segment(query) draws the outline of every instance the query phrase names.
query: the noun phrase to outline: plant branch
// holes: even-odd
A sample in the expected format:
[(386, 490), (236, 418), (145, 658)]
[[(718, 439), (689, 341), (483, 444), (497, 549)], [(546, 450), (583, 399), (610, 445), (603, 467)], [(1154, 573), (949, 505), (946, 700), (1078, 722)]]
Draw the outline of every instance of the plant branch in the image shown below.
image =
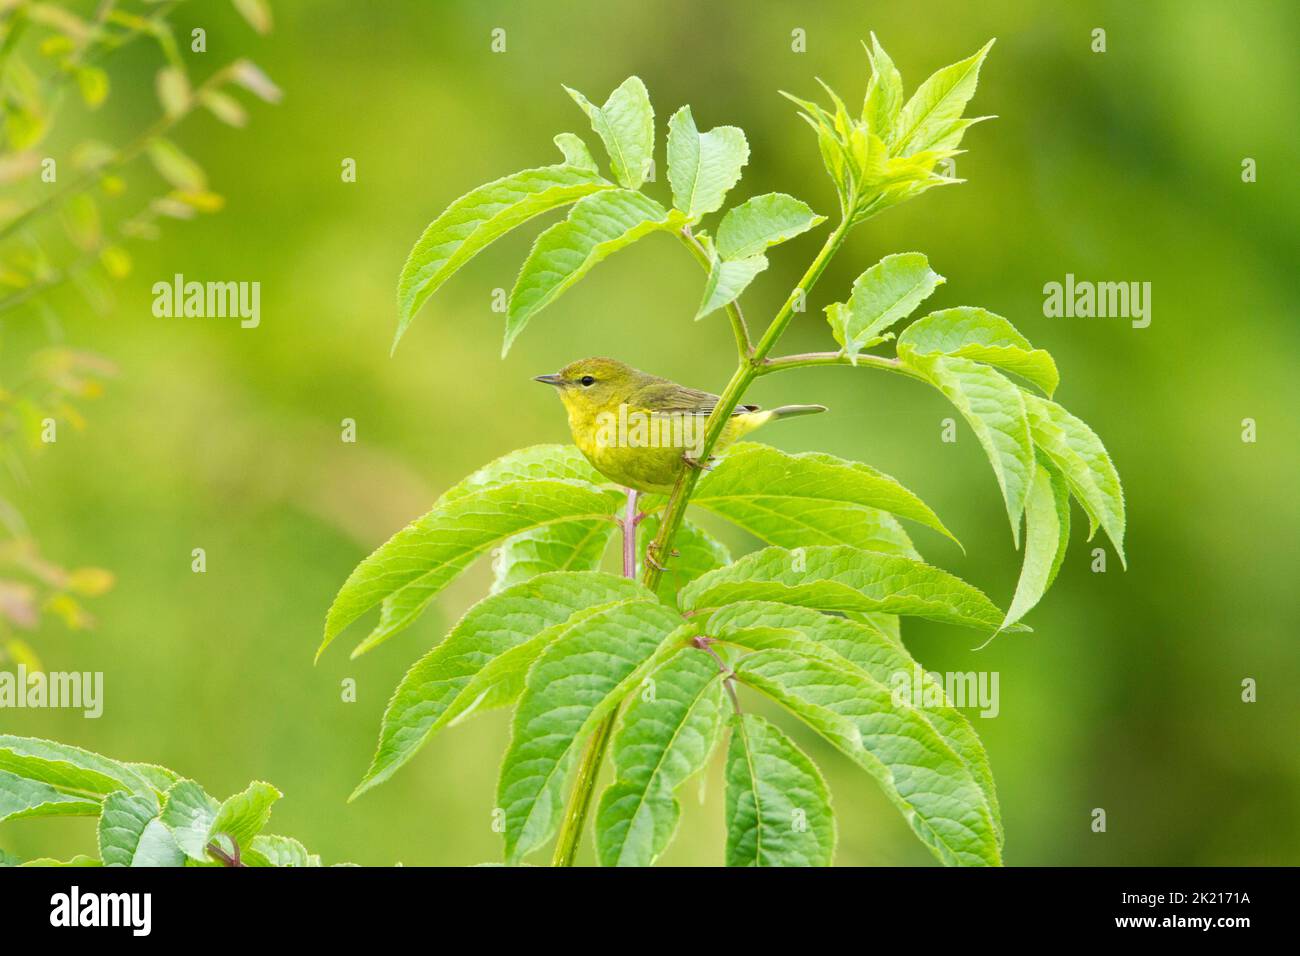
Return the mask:
[(767, 360), (756, 370), (759, 376), (787, 369), (824, 366), (845, 366), (883, 369), (923, 381), (925, 377), (898, 359), (868, 354), (860, 354), (853, 358), (841, 352), (820, 352), (795, 354)]

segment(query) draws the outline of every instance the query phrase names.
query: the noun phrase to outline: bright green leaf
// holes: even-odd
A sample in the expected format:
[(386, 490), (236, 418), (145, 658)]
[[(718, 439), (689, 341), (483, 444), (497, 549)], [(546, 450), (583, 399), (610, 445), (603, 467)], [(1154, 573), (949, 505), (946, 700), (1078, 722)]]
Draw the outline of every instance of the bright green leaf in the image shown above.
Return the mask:
[(587, 196), (576, 204), (566, 220), (551, 227), (540, 235), (521, 269), (509, 299), (506, 333), (502, 352), (503, 356), (531, 318), (561, 295), (603, 259), (650, 233), (678, 227), (681, 213), (667, 211), (652, 199), (632, 190), (618, 189)]
[(768, 543), (788, 547), (840, 544), (916, 557), (911, 541), (889, 514), (916, 521), (957, 541), (935, 514), (921, 499), (891, 477), (862, 464), (821, 453), (789, 454), (767, 445), (746, 442), (730, 446), (721, 462), (699, 481), (692, 503), (728, 519)]
[(1024, 397), (1034, 442), (1062, 473), (1072, 492), (1090, 519), (1090, 538), (1100, 524), (1112, 542), (1121, 561), (1126, 566), (1123, 544), (1125, 528), (1125, 502), (1118, 474), (1100, 439), (1090, 427), (1056, 403), (1025, 393)]
[(207, 846), (211, 838), (212, 825), (221, 806), (196, 783), (190, 780), (181, 780), (166, 793), (160, 819), (170, 832), (176, 843), (188, 858), (199, 863), (209, 863)]
[(1019, 620), (1039, 602), (1053, 581), (1063, 559), (1069, 536), (1069, 491), (1063, 476), (1038, 462), (1025, 506), (1026, 538), (1023, 568), (1003, 626), (1008, 626)]
[(480, 601), (462, 619), (443, 642), (414, 664), (403, 678), (385, 712), (377, 751), (369, 770), (353, 794), (352, 799), (386, 779), (411, 758), (435, 732), (451, 718), (475, 705), (478, 695), (462, 700), (455, 711), (450, 710), (474, 677), (499, 658), (553, 628), (561, 627), (586, 609), (622, 600), (645, 600), (650, 595), (636, 582), (600, 573), (548, 573), (513, 586)]
[(99, 813), (100, 805), (98, 798), (91, 796), (79, 796), (63, 792), (47, 783), (30, 779), (0, 770), (0, 822), (11, 819), (44, 816), (95, 815)]
[(608, 866), (650, 866), (667, 847), (675, 831), (681, 810), (675, 792), (685, 781), (703, 767), (716, 740), (725, 713), (718, 663), (698, 648), (683, 648), (647, 677), (647, 689), (635, 697), (622, 718), (621, 727), (611, 746), (616, 779), (603, 793), (596, 819), (596, 845), (601, 864)]
[(683, 106), (670, 118), (667, 151), (669, 181), (672, 189), (675, 207), (693, 221), (720, 208), (728, 191), (736, 185), (749, 156), (749, 149), (743, 130), (730, 126), (717, 127), (701, 134), (696, 127), (689, 106)]
[(412, 249), (401, 272), (398, 289), (399, 319), (394, 348), (423, 303), (449, 278), (479, 252), (501, 236), (539, 214), (570, 204), (597, 191), (614, 188), (597, 175), (589, 156), (577, 151), (580, 140), (556, 137), (566, 158), (565, 164), (525, 170), (480, 186), (450, 204), (426, 229)]
[(814, 764), (782, 732), (759, 715), (747, 714), (733, 717), (733, 733), (726, 764), (726, 866), (829, 866), (833, 858), (836, 834), (828, 789)]
[(980, 68), (994, 41), (990, 40), (984, 47), (972, 56), (937, 71), (921, 84), (899, 114), (893, 152), (904, 156), (928, 149), (948, 131), (953, 123), (961, 118), (963, 111), (976, 90)]
[(883, 333), (910, 314), (946, 280), (931, 269), (926, 256), (913, 252), (887, 256), (860, 275), (854, 282), (848, 303), (831, 305), (826, 311), (835, 339), (851, 357), (879, 339)]
[(957, 356), (923, 356), (911, 352), (899, 355), (906, 363), (920, 371), (949, 399), (970, 425), (990, 461), (1007, 509), (1015, 543), (1019, 547), (1020, 520), (1034, 465), (1034, 456), (1026, 410), (1027, 400), (1031, 397), (991, 367)]
[(654, 666), (656, 651), (662, 652), (681, 621), (676, 613), (654, 600), (615, 605), (583, 620), (580, 626), (569, 630), (546, 649), (528, 675), (526, 688), (515, 713), (511, 742), (503, 761), (498, 789), (498, 804), (505, 813), (505, 848), (507, 862), (516, 862), (549, 840), (562, 814), (565, 781), (581, 743), (638, 682), (645, 671)]
[(230, 797), (222, 803), (210, 828), (209, 840), (226, 837), (234, 841), (242, 852), (261, 831), (268, 821), (274, 804), (282, 795), (275, 787), (263, 782), (253, 782), (243, 791)]
[(846, 546), (820, 546), (789, 550), (771, 547), (746, 556), (727, 567), (704, 575), (682, 589), (679, 600), (684, 610), (717, 608), (740, 601), (762, 600), (802, 606), (824, 611), (876, 611), (921, 617), (945, 623), (996, 631), (1004, 615), (980, 590), (944, 571), (906, 557), (862, 550)]
[(158, 817), (159, 807), (157, 799), (117, 790), (105, 798), (98, 825), (98, 839), (100, 858), (104, 866), (132, 866), (145, 829)]
[(593, 128), (605, 145), (615, 177), (620, 184), (630, 190), (638, 189), (646, 179), (653, 159), (654, 141), (654, 114), (645, 85), (637, 76), (631, 76), (612, 92), (603, 106), (597, 107), (574, 89), (564, 88), (590, 118)]
[(739, 259), (723, 259), (715, 256), (712, 260), (706, 281), (703, 299), (694, 317), (697, 321), (735, 301), (744, 291), (757, 275), (764, 271), (769, 264), (765, 255), (759, 254)]
[(824, 216), (816, 215), (809, 206), (791, 196), (780, 193), (768, 193), (750, 199), (728, 211), (719, 224), (716, 240), (717, 253), (724, 259), (746, 259), (763, 253), (767, 248), (786, 241), (815, 227), (825, 220)]
[(131, 792), (146, 794), (152, 792), (150, 785), (139, 773), (124, 764), (74, 746), (41, 739), (0, 735), (0, 769), (20, 777), (44, 783), (72, 795), (95, 799), (117, 790), (125, 789)]
[(897, 348), (900, 355), (907, 352), (925, 355), (938, 353), (953, 355), (996, 366), (1021, 376), (1039, 387), (1050, 397), (1059, 383), (1059, 375), (1055, 363), (1047, 351), (1033, 348), (1008, 320), (981, 308), (959, 307), (931, 313), (911, 324), (898, 339)]
[(867, 50), (872, 72), (864, 101), (862, 120), (872, 132), (887, 144), (892, 141), (897, 118), (903, 102), (903, 88), (901, 75), (891, 59), (881, 46), (874, 33), (871, 33), (871, 48)]

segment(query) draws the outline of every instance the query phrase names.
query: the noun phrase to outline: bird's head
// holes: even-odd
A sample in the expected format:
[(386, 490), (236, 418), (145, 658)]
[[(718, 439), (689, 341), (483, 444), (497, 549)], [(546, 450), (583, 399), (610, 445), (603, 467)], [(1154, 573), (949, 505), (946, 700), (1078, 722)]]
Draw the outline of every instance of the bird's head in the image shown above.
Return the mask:
[(565, 406), (570, 412), (588, 415), (615, 408), (636, 386), (645, 374), (611, 358), (594, 357), (575, 361), (557, 373), (537, 376), (536, 381), (555, 386)]

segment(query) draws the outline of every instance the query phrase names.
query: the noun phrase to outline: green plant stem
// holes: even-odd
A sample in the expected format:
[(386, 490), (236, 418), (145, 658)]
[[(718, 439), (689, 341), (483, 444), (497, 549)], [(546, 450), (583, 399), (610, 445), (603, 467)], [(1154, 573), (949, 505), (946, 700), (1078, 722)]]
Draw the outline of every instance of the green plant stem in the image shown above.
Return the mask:
[(620, 708), (615, 708), (599, 725), (590, 739), (582, 760), (557, 841), (552, 866), (567, 867), (573, 865), (581, 835), (603, 759), (611, 739)]

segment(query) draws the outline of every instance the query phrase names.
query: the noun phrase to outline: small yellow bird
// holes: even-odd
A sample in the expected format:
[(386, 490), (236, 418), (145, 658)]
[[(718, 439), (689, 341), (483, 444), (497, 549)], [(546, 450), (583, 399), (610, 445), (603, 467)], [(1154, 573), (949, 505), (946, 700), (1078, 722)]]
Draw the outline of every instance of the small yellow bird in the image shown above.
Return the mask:
[[(718, 396), (645, 373), (612, 359), (596, 357), (573, 362), (558, 373), (536, 376), (536, 381), (555, 386), (566, 409), (574, 442), (595, 469), (619, 484), (641, 492), (669, 493), (684, 466), (708, 467), (700, 460), (707, 418), (718, 402)], [(756, 405), (737, 406), (712, 451), (717, 455), (733, 442), (771, 420), (827, 411), (823, 405), (791, 405), (763, 411)]]

